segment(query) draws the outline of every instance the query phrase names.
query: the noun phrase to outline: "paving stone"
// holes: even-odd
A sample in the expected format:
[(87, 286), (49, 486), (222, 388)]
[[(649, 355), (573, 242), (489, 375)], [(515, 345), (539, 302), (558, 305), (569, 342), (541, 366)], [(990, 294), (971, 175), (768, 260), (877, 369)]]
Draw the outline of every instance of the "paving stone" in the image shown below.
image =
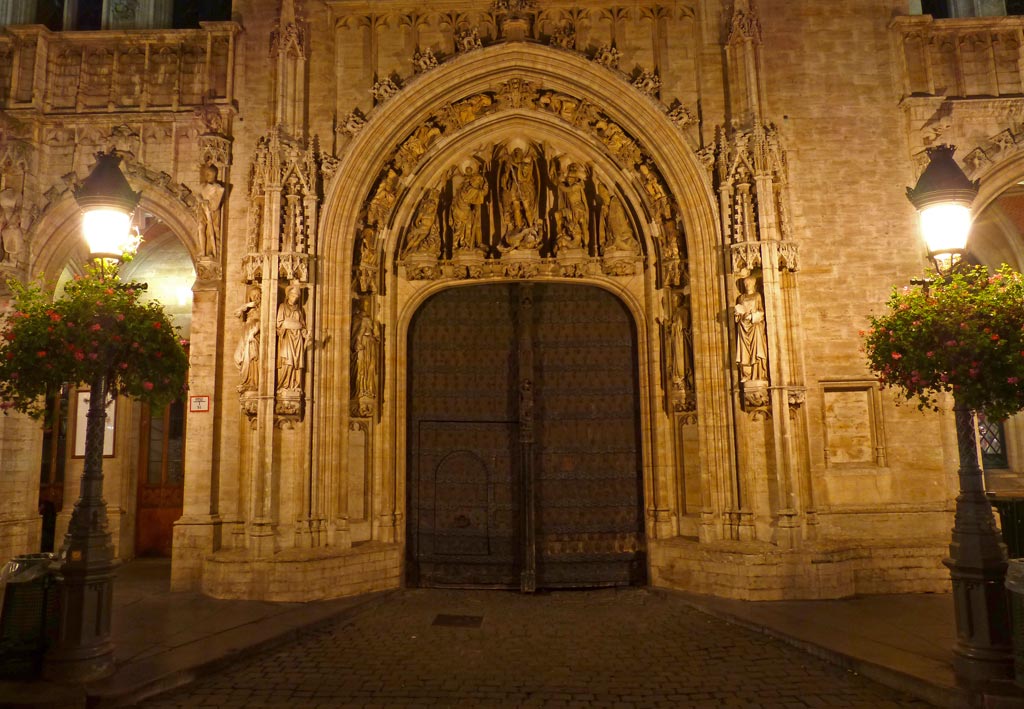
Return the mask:
[[(247, 708), (309, 706), (439, 706), (646, 707), (668, 706), (709, 707), (926, 707), (930, 705), (872, 682), (766, 636), (705, 615), (676, 598), (642, 589), (578, 591), (531, 596), (497, 592), (409, 589), (353, 617), (302, 634), (286, 645), (246, 658), (184, 688), (144, 701), (140, 706), (161, 709), (224, 705), (245, 695)], [(440, 613), (484, 616), (481, 628), (433, 627), (433, 619)]]

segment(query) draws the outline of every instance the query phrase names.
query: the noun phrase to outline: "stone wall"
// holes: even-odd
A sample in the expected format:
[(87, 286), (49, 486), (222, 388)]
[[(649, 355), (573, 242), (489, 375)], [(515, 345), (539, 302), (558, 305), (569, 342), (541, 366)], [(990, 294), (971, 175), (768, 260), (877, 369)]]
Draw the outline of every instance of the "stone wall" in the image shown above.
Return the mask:
[[(922, 414), (880, 389), (866, 368), (858, 334), (892, 289), (922, 272), (924, 255), (903, 187), (914, 183), (927, 145), (956, 140), (969, 171), (994, 187), (1019, 181), (1020, 74), (1008, 57), (1021, 22), (1014, 18), (941, 21), (905, 16), (906, 2), (875, 0), (837, 11), (827, 3), (749, 0), (639, 4), (454, 0), (443, 11), (404, 2), (238, 0), (233, 22), (182, 32), (62, 33), (10, 27), (0, 42), (0, 88), (7, 110), (3, 138), (27, 157), (4, 164), (5, 185), (17, 184), (36, 211), (22, 260), (7, 269), (22, 277), (39, 267), (54, 275), (77, 257), (68, 186), (100, 146), (128, 154), (128, 175), (151, 209), (187, 246), (198, 271), (193, 309), (192, 388), (211, 397), (211, 412), (189, 417), (184, 513), (175, 530), (173, 586), (225, 597), (299, 600), (398, 585), (407, 551), (407, 329), (419, 304), (443, 288), (506, 280), (582, 282), (615, 292), (635, 318), (644, 524), (651, 583), (742, 598), (836, 597), (856, 593), (942, 590), (947, 582), (941, 566), (955, 492), (955, 449), (949, 417)], [(492, 217), (473, 249), (459, 245), (453, 201), (468, 162), (494, 190), (515, 147), (544, 163), (531, 231), (503, 228), (515, 215), (493, 194), (478, 203)], [(200, 190), (210, 188), (199, 167), (213, 165), (225, 196), (218, 247), (204, 246)], [(128, 443), (114, 479), (126, 549), (133, 517)], [(577, 234), (562, 228), (574, 188), (594, 215)], [(29, 544), (28, 497), (0, 515)], [(949, 42), (992, 49), (992, 65), (944, 51)], [(625, 206), (616, 225), (601, 215), (604, 193)], [(30, 481), (34, 453), (17, 453), (20, 480)], [(606, 230), (618, 231), (623, 249), (606, 249)], [(21, 434), (4, 427), (5, 453)]]

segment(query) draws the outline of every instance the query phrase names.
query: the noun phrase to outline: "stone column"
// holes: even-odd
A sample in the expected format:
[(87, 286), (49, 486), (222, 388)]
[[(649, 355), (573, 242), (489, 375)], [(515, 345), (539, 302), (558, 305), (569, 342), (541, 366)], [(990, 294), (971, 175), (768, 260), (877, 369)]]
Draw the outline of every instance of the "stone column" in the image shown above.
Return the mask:
[(217, 508), (219, 474), (215, 423), (221, 415), (217, 384), (218, 331), (222, 315), (220, 280), (198, 280), (193, 288), (193, 312), (190, 347), (189, 396), (209, 396), (209, 411), (190, 411), (186, 419), (186, 447), (184, 477), (183, 516), (174, 524), (172, 554), (171, 589), (175, 591), (198, 590), (202, 575), (202, 559), (219, 547), (221, 524)]

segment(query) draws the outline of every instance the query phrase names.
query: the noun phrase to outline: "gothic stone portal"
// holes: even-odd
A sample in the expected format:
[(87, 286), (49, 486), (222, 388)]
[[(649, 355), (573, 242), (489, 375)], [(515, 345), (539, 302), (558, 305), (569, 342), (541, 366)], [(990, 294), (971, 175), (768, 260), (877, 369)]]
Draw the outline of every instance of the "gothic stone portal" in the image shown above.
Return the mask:
[(629, 312), (615, 297), (598, 288), (575, 284), (495, 284), (449, 289), (429, 299), (414, 317), (409, 340), (409, 583), (417, 584), (524, 588), (640, 584), (645, 579), (635, 332)]

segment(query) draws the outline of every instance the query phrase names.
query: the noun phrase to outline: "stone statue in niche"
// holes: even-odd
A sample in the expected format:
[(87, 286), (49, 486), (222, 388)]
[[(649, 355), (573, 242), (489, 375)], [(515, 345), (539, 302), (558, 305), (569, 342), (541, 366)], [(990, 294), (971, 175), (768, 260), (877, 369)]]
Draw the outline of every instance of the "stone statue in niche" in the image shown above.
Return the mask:
[(0, 262), (16, 266), (24, 247), (24, 234), (27, 226), (28, 216), (22, 208), (20, 195), (12, 188), (7, 188), (0, 191)]
[(752, 274), (741, 278), (742, 292), (738, 295), (734, 309), (734, 318), (737, 325), (737, 343), (736, 362), (738, 366), (741, 382), (767, 382), (767, 341), (765, 315), (763, 300), (758, 288), (758, 278)]
[(618, 195), (611, 193), (604, 183), (597, 183), (597, 202), (601, 211), (598, 226), (598, 255), (615, 252), (629, 252), (635, 255), (639, 249), (639, 245), (636, 239), (624, 205)]
[(587, 175), (584, 168), (574, 162), (567, 162), (559, 172), (556, 161), (552, 161), (549, 177), (556, 190), (556, 207), (553, 213), (555, 229), (555, 244), (557, 251), (586, 248), (586, 243), (589, 227), (589, 205), (586, 190)]
[(420, 158), (435, 141), (441, 137), (441, 129), (430, 120), (417, 128), (400, 147), (395, 158), (396, 165), (404, 170), (414, 168)]
[(438, 219), (438, 208), (441, 195), (437, 189), (430, 189), (424, 194), (406, 234), (406, 244), (401, 256), (405, 257), (415, 254), (423, 254), (435, 256), (439, 256), (441, 247), (440, 232), (440, 227)]
[(453, 172), (453, 194), (449, 217), (452, 233), (452, 252), (464, 250), (478, 250), (482, 247), (481, 232), (482, 206), (486, 203), (489, 191), (487, 181), (482, 170), (472, 163), (465, 163), (460, 172)]
[(301, 391), (303, 386), (305, 363), (305, 351), (311, 343), (306, 325), (306, 315), (302, 303), (302, 286), (292, 284), (285, 289), (285, 301), (280, 304), (277, 311), (276, 325), (277, 333), (277, 391)]
[(377, 396), (379, 374), (380, 326), (371, 316), (371, 304), (369, 300), (360, 302), (353, 329), (352, 342), (354, 367), (353, 388), (356, 400), (358, 415), (367, 416), (372, 414)]
[(218, 168), (212, 164), (206, 164), (201, 167), (201, 178), (198, 193), (198, 213), (200, 225), (200, 242), (203, 256), (214, 258), (218, 257), (221, 232), (221, 209), (225, 192), (225, 186), (218, 179)]
[(673, 308), (668, 328), (669, 354), (669, 373), (673, 390), (684, 391), (691, 389), (691, 377), (692, 335), (689, 305), (686, 291), (672, 297), (672, 304)]
[(389, 168), (378, 186), (367, 208), (367, 224), (376, 225), (385, 223), (397, 198), (399, 186), (399, 176), (393, 168)]
[(259, 361), (261, 319), (261, 290), (259, 286), (250, 286), (246, 292), (247, 301), (235, 312), (235, 316), (240, 318), (243, 323), (243, 332), (234, 351), (233, 359), (240, 376), (240, 382), (237, 389), (240, 393), (246, 391), (257, 391), (259, 387), (260, 366)]
[(379, 270), (379, 261), (377, 241), (377, 232), (374, 227), (366, 226), (360, 230), (359, 239), (359, 250), (358, 279), (359, 290), (364, 293), (376, 292), (377, 286), (377, 278)]
[(538, 217), (539, 188), (539, 168), (532, 148), (513, 147), (510, 151), (503, 145), (498, 152), (500, 201), (502, 228), (502, 236), (506, 238), (532, 226)]
[(643, 188), (649, 199), (655, 216), (663, 220), (667, 220), (673, 216), (667, 194), (658, 177), (647, 163), (639, 163), (638, 172)]

